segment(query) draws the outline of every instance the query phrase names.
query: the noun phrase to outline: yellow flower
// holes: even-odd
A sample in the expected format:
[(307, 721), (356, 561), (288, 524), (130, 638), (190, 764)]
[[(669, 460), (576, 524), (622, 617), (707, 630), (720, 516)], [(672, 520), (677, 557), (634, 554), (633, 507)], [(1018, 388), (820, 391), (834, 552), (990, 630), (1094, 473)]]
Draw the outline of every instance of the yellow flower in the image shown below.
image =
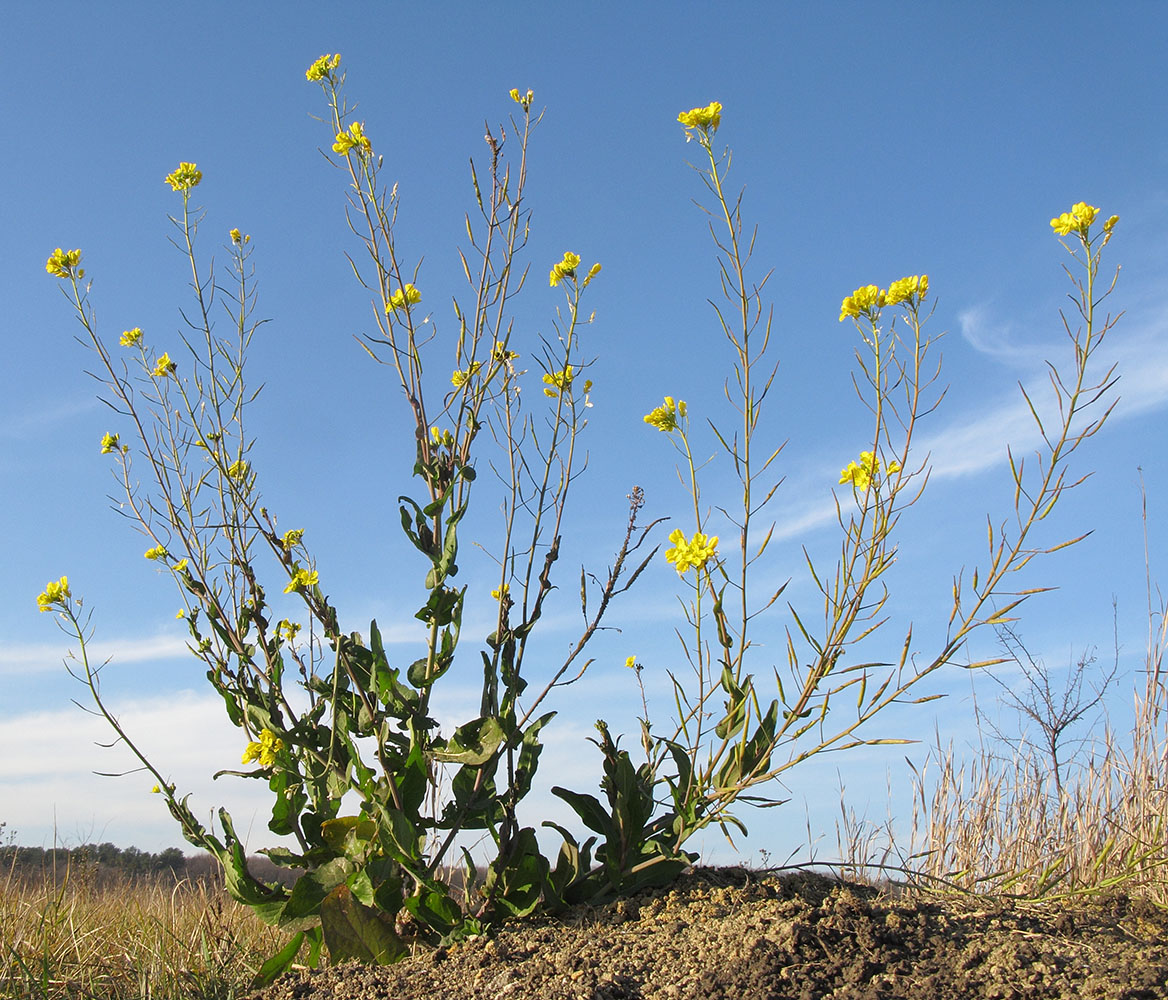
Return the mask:
[(165, 377), (175, 371), (177, 366), (169, 357), (168, 353), (163, 353), (157, 360), (155, 365), (151, 373), (152, 377)]
[(568, 365), (562, 371), (545, 374), (541, 380), (550, 387), (544, 389), (545, 395), (554, 398), (559, 396), (561, 392), (570, 386), (574, 378), (573, 365)]
[(360, 155), (370, 155), (372, 151), (370, 141), (364, 132), (363, 122), (352, 122), (347, 132), (341, 132), (336, 135), (336, 140), (332, 148), (339, 154), (347, 155), (352, 149), (357, 149)]
[(119, 434), (113, 434), (105, 433), (101, 441), (101, 454), (108, 454), (117, 450), (119, 446)]
[(886, 304), (886, 293), (875, 285), (868, 285), (856, 289), (851, 295), (842, 300), (840, 318), (841, 323), (846, 317), (857, 317), (863, 314), (872, 318), (875, 311)]
[(316, 585), (319, 581), (318, 575), (317, 571), (310, 571), (296, 566), (293, 572), (289, 583), (284, 590), (284, 593), (290, 593), (301, 590), (305, 587)]
[(79, 248), (67, 252), (58, 247), (49, 257), (46, 263), (46, 271), (51, 275), (59, 278), (84, 277), (84, 271), (78, 268), (81, 258), (81, 252)]
[(443, 430), (436, 426), (430, 427), (430, 437), (433, 444), (438, 447), (451, 447), (454, 443), (454, 438), (452, 434), (449, 430)]
[(490, 596), (496, 600), (501, 600), (509, 595), (509, 583), (503, 583), (500, 588), (493, 589)]
[[(873, 452), (865, 451), (861, 453), (859, 463), (852, 461), (841, 472), (839, 483), (844, 484), (850, 483), (856, 491), (866, 491), (873, 480), (878, 477), (880, 462)], [(900, 470), (900, 464), (894, 461), (887, 466), (886, 471), (887, 477), (893, 475)]]
[(151, 790), (151, 794), (159, 794), (161, 791), (159, 784), (154, 784)]
[(304, 533), (304, 529), (292, 529), (284, 533), (281, 540), (282, 546), (286, 551), (290, 550), (301, 542)]
[(625, 664), (627, 668), (632, 669), (636, 669), (637, 664), (636, 655), (631, 655), (626, 658)]
[(133, 346), (139, 343), (143, 336), (143, 331), (138, 327), (124, 331), (119, 339), (120, 346), (127, 347)]
[[(1058, 217), (1051, 219), (1050, 224), (1055, 233), (1059, 235), (1067, 235), (1074, 231), (1086, 236), (1090, 226), (1094, 221), (1098, 213), (1098, 208), (1088, 205), (1084, 202), (1080, 202), (1073, 205), (1070, 213), (1062, 213)], [(1114, 221), (1108, 220), (1112, 228), (1119, 217), (1113, 217)], [(1110, 231), (1105, 223), (1105, 231)]]
[(1115, 226), (1119, 220), (1119, 215), (1112, 215), (1104, 224), (1104, 231), (1109, 234), (1113, 231)]
[(331, 56), (323, 55), (313, 62), (306, 71), (306, 79), (311, 82), (323, 81), (331, 78), (332, 72), (338, 68), (342, 57), (338, 53)]
[(703, 569), (709, 559), (715, 557), (718, 536), (707, 537), (704, 533), (696, 532), (691, 539), (687, 540), (684, 533), (680, 528), (669, 535), (669, 541), (675, 545), (665, 553), (667, 561), (674, 564), (680, 576), (692, 567), (697, 570)]
[(181, 608), (176, 612), (175, 619), (184, 619), (186, 615), (186, 609)]
[(262, 729), (259, 740), (249, 742), (242, 757), (242, 763), (247, 764), (257, 760), (262, 768), (268, 768), (273, 766), (276, 760), (276, 753), (284, 748), (284, 742), (268, 729)]
[(908, 300), (911, 305), (915, 295), (917, 303), (925, 298), (928, 286), (928, 276), (913, 275), (898, 280), (891, 283), (885, 296), (885, 304), (891, 306)]
[(500, 362), (509, 362), (519, 358), (518, 352), (509, 351), (502, 342), (496, 341), (493, 346), (492, 351), (492, 360)]
[(297, 623), (291, 623), (289, 620), (285, 619), (278, 624), (277, 629), (278, 635), (284, 638), (287, 642), (291, 643), (301, 629), (301, 625)]
[(234, 228), (229, 231), (229, 236), (233, 244), (237, 246), (243, 246), (250, 242), (250, 235), (242, 234), (238, 228)]
[(66, 576), (62, 576), (59, 581), (55, 582), (50, 581), (43, 592), (37, 598), (38, 611), (42, 612), (49, 611), (53, 604), (64, 603), (65, 599), (71, 596), (70, 590)]
[(167, 555), (167, 551), (163, 545), (158, 545), (144, 552), (144, 557), (149, 560), (157, 560), (163, 558)]
[(510, 90), (510, 96), (512, 100), (521, 105), (525, 110), (529, 109), (533, 100), (533, 91), (529, 88), (525, 94), (521, 94), (517, 87)]
[(678, 428), (677, 416), (685, 417), (687, 413), (686, 401), (674, 401), (673, 397), (665, 396), (663, 404), (644, 416), (643, 421), (663, 432), (669, 433)]
[(586, 287), (591, 281), (602, 269), (601, 264), (597, 261), (590, 269), (583, 282), (583, 286)]
[(171, 186), (172, 190), (185, 192), (191, 190), (201, 182), (202, 172), (197, 169), (196, 164), (183, 161), (179, 167), (163, 179)]
[(407, 284), (393, 293), (386, 308), (387, 314), (417, 303), (421, 301), (420, 291), (412, 284)]
[(185, 571), (189, 565), (189, 561), (187, 558), (183, 558), (176, 563), (173, 567), (173, 570), (177, 573), (181, 573)]
[(705, 107), (697, 107), (685, 112), (680, 113), (677, 120), (687, 129), (699, 128), (708, 133), (716, 131), (720, 124), (722, 105), (718, 102), (713, 102)]
[(564, 253), (563, 258), (560, 262), (554, 265), (550, 272), (549, 283), (551, 287), (557, 287), (563, 278), (575, 278), (575, 270), (579, 266), (581, 258), (576, 254), (569, 251)]
[(237, 481), (243, 481), (246, 477), (249, 471), (249, 463), (241, 459), (236, 461), (228, 468), (227, 473), (230, 478)]
[(461, 388), (464, 385), (480, 370), (482, 362), (473, 362), (466, 371), (455, 370), (452, 374), (451, 379), (451, 384), (457, 388)]

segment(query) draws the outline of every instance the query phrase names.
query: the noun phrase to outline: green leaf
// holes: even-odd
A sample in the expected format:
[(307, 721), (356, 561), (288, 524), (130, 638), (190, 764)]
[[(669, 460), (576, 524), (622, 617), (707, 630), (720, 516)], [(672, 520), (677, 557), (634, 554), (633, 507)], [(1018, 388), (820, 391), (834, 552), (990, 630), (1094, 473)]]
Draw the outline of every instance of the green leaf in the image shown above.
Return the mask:
[(335, 853), (345, 855), (357, 861), (357, 856), (362, 856), (368, 851), (369, 845), (376, 835), (376, 823), (365, 817), (347, 816), (326, 820), (321, 825), (321, 834), (324, 841)]
[(516, 801), (522, 800), (529, 792), (537, 767), (542, 748), (538, 735), (540, 731), (557, 713), (551, 712), (542, 716), (534, 722), (524, 731), (513, 787)]
[(271, 984), (278, 977), (290, 968), (300, 950), (306, 934), (302, 931), (294, 935), (283, 948), (264, 962), (251, 984), (251, 990), (258, 990)]
[[(715, 731), (717, 736), (721, 739), (733, 738), (743, 728), (746, 718), (746, 690), (737, 684), (732, 673), (726, 666), (721, 673), (721, 687), (729, 696), (726, 706), (726, 715), (717, 725)], [(750, 677), (746, 681), (746, 688), (750, 688)]]
[[(399, 496), (399, 509), (403, 531), (418, 550), (431, 558), (435, 556), (433, 535), (427, 525), (425, 516), (421, 508), (411, 499), (405, 496)], [(411, 516), (405, 505), (410, 505), (415, 513), (413, 519), (417, 528), (416, 532), (411, 526)]]
[(596, 842), (596, 837), (589, 837), (581, 847), (570, 832), (552, 821), (544, 821), (542, 825), (556, 830), (563, 839), (555, 867), (549, 872), (547, 882), (549, 892), (554, 898), (555, 906), (564, 907), (584, 901), (590, 894), (585, 886), (591, 870), (592, 860), (592, 849)]
[(443, 892), (423, 887), (415, 894), (404, 900), (404, 909), (408, 912), (420, 923), (432, 929), (441, 936), (447, 935), (458, 926), (462, 919), (462, 912), (457, 903)]
[(400, 960), (408, 954), (408, 949), (395, 932), (392, 922), (384, 917), (376, 910), (366, 906), (356, 899), (347, 885), (339, 885), (326, 896), (321, 905), (321, 924), (332, 964), (354, 960), (368, 964), (387, 965)]
[(480, 766), (463, 765), (456, 773), (451, 783), (452, 800), (446, 804), (438, 828), (451, 829), (456, 826), (467, 830), (496, 828), (504, 820), (504, 809), (497, 792), (494, 776), (498, 762), (497, 757)]
[(476, 766), (484, 764), (494, 756), (505, 736), (504, 731), (499, 719), (493, 716), (473, 720), (459, 727), (446, 742), (445, 749), (432, 751), (431, 757), (437, 761)]
[(261, 907), (275, 905), (277, 911), (288, 897), (285, 889), (270, 887), (256, 880), (248, 870), (243, 846), (234, 829), (230, 816), (222, 807), (219, 811), (220, 821), (223, 827), (228, 847), (219, 857), (223, 870), (226, 887), (230, 895), (237, 900), (254, 908), (263, 917), (271, 916), (271, 908), (261, 911)]
[(421, 746), (413, 746), (406, 760), (392, 779), (396, 784), (403, 810), (409, 815), (420, 815), (421, 807), (430, 788), (425, 756)]
[(534, 911), (542, 895), (547, 879), (549, 868), (548, 862), (540, 853), (534, 830), (530, 828), (522, 828), (514, 841), (510, 857), (502, 868), (496, 868), (497, 861), (488, 871), (486, 888), (489, 892), (496, 883), (499, 888), (495, 897), (495, 908), (512, 917), (523, 917)]
[(337, 858), (302, 876), (296, 882), (280, 917), (279, 926), (284, 929), (297, 930), (305, 929), (302, 925), (307, 919), (313, 925), (317, 924), (322, 902), (331, 891), (344, 883), (356, 868), (350, 860), (343, 858)]
[(292, 835), (296, 828), (296, 822), (301, 812), (307, 804), (307, 797), (298, 776), (278, 767), (274, 769), (268, 783), (271, 790), (274, 794), (271, 818), (268, 825), (270, 830), (279, 836)]
[(589, 828), (609, 840), (614, 832), (610, 817), (601, 804), (595, 797), (585, 793), (579, 793), (554, 785), (551, 790), (553, 794), (567, 802)]

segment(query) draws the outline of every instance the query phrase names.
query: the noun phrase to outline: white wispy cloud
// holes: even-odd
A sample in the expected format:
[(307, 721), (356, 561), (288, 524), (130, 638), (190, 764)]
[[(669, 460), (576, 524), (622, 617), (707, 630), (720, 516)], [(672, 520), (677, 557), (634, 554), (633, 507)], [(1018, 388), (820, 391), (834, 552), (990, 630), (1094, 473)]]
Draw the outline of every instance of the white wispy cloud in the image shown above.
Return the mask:
[[(110, 660), (121, 663), (126, 663), (183, 658), (191, 655), (186, 641), (180, 636), (155, 635), (144, 637), (129, 637), (95, 641), (87, 645), (89, 660), (95, 665)], [(0, 674), (31, 674), (58, 670), (71, 651), (77, 654), (77, 643), (63, 637), (59, 642), (19, 643), (0, 643)]]
[[(984, 402), (976, 408), (951, 417), (942, 429), (917, 439), (917, 455), (929, 454), (932, 480), (972, 476), (1006, 466), (1008, 444), (1017, 456), (1024, 456), (1041, 445), (1041, 436), (1022, 394), (1015, 388), (1013, 392)], [(1115, 425), (1168, 407), (1168, 314), (1156, 314), (1116, 329), (1104, 343), (1090, 375), (1100, 379), (1113, 364), (1119, 379), (1111, 397), (1119, 399), (1108, 425)], [(802, 485), (789, 482), (784, 488), (791, 497), (819, 491), (820, 500), (791, 508), (775, 529), (775, 540), (798, 537), (813, 529), (836, 521), (836, 509), (830, 497), (823, 494), (821, 483), (835, 483), (839, 471), (825, 464), (804, 478)], [(970, 342), (980, 341), (987, 352), (1016, 359), (1033, 359), (1023, 380), (1038, 406), (1050, 391), (1046, 373), (1039, 365), (1046, 352), (1022, 347), (1015, 349), (997, 345), (1005, 338), (979, 331)], [(1102, 415), (1100, 404), (1086, 419)]]

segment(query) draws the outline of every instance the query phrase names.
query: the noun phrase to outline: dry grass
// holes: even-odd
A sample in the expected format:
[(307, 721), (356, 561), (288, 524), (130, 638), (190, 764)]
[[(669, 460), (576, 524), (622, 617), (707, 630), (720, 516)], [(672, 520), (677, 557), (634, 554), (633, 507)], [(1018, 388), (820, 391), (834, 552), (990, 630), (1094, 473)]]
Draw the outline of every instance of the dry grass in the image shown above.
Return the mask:
[(0, 884), (0, 996), (17, 1000), (63, 1000), (67, 998), (198, 1000), (223, 1000), (244, 995), (263, 961), (284, 943), (284, 936), (263, 924), (251, 910), (230, 900), (218, 885), (197, 882), (138, 881), (119, 886), (97, 886), (92, 878), (67, 876), (59, 882), (49, 874), (25, 879), (10, 871)]
[[(923, 849), (914, 860), (927, 876), (967, 889), (1046, 898), (1086, 894), (1119, 887), (1168, 907), (1168, 839), (1164, 825), (1168, 810), (1168, 679), (1162, 670), (1168, 627), (1163, 608), (1149, 610), (1149, 637), (1142, 689), (1134, 691), (1134, 725), (1127, 737), (1105, 725), (1101, 738), (1084, 742), (1072, 757), (1061, 761), (1050, 740), (1016, 740), (1008, 757), (1001, 754), (1002, 740), (985, 744), (972, 762), (957, 762), (951, 747), (937, 750), (938, 776), (930, 786), (926, 773), (918, 775), (913, 831), (923, 830)], [(1048, 736), (1058, 719), (1034, 719)], [(1038, 678), (1050, 693), (1048, 673)], [(1072, 674), (1069, 690), (1083, 677)]]

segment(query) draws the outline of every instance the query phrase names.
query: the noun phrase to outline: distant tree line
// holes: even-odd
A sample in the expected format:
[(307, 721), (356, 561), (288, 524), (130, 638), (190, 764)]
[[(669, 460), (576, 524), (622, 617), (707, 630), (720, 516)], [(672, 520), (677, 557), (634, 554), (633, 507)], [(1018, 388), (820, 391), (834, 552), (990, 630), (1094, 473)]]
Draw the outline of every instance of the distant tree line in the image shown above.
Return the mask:
[(133, 878), (166, 875), (180, 878), (185, 876), (188, 860), (179, 847), (168, 848), (158, 853), (143, 851), (135, 847), (121, 848), (109, 842), (98, 845), (86, 844), (76, 847), (30, 847), (11, 844), (0, 846), (0, 865), (5, 870), (21, 874), (79, 872), (96, 870), (102, 873)]
[[(9, 836), (7, 843), (0, 842), (0, 876), (13, 875), (23, 878), (82, 879), (102, 884), (141, 879), (164, 878), (171, 880), (185, 879), (222, 884), (222, 871), (215, 856), (201, 852), (188, 858), (175, 846), (154, 854), (134, 847), (120, 848), (112, 843), (86, 844), (72, 848), (60, 846), (52, 848), (17, 846)], [(292, 885), (301, 872), (277, 867), (267, 857), (253, 856), (248, 861), (252, 874), (263, 881)], [(0, 836), (5, 825), (0, 822)]]

